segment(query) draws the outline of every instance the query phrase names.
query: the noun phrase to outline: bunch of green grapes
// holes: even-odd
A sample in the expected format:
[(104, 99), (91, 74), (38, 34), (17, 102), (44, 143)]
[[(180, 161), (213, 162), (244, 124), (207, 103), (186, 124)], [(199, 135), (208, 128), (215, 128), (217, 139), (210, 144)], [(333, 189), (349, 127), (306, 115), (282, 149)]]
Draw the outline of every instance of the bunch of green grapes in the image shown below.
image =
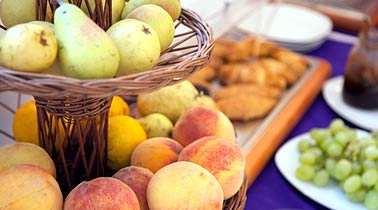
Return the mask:
[(327, 128), (315, 128), (310, 131), (310, 138), (300, 140), (297, 146), (300, 153), (299, 160), (300, 164), (296, 171), (295, 175), (298, 179), (311, 182), (318, 186), (326, 186), (331, 179), (337, 181), (350, 201), (362, 203), (370, 210), (378, 210), (378, 133), (373, 132), (364, 137), (358, 137), (356, 130), (347, 127), (341, 119), (334, 119)]

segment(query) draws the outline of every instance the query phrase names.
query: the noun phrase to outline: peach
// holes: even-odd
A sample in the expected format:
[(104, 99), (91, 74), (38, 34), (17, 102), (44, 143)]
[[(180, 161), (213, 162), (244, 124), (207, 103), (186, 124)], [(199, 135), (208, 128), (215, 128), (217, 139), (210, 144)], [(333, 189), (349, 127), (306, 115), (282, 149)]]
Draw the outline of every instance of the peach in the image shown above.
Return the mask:
[(150, 210), (185, 210), (189, 209), (198, 210), (221, 210), (223, 206), (223, 192), (218, 182), (212, 174), (202, 167), (194, 163), (183, 161), (175, 162), (164, 167), (157, 171), (151, 179), (147, 189), (147, 199)]
[(0, 210), (21, 210), (25, 209), (30, 210), (61, 210), (63, 206), (63, 197), (58, 184), (54, 178), (54, 177), (45, 170), (35, 165), (23, 164), (19, 165), (15, 165), (0, 172)]
[(234, 143), (216, 136), (210, 136), (208, 137), (204, 137), (190, 144), (183, 149), (179, 155), (178, 161), (189, 161), (200, 165), (212, 173), (221, 185), (226, 200), (238, 192), (243, 182), (245, 173), (245, 159), (242, 151), (238, 145)]
[(236, 138), (235, 135), (235, 131), (233, 125), (227, 116), (220, 111), (215, 109), (210, 108), (201, 106), (196, 106), (189, 109), (182, 114), (176, 123), (173, 130), (172, 134), (172, 138), (181, 143), (184, 147), (194, 141), (202, 137), (209, 136), (217, 136), (222, 137), (231, 141), (235, 142)]
[(149, 210), (146, 194), (148, 184), (153, 175), (153, 173), (148, 169), (142, 167), (134, 166), (129, 166), (124, 168), (123, 168), (116, 172), (113, 176), (113, 177), (122, 181), (128, 185), (135, 193), (138, 199), (140, 207), (141, 210)]
[(121, 181), (117, 179), (110, 177), (99, 177), (89, 181), (83, 181), (70, 192), (67, 197), (64, 203), (64, 210), (111, 210), (115, 209), (120, 210), (138, 210), (140, 209), (137, 197), (133, 190), (127, 185)]
[(16, 142), (14, 143), (5, 145), (0, 148), (0, 171), (4, 170), (14, 165), (23, 164), (30, 164), (38, 166), (44, 169), (48, 172), (54, 177), (56, 177), (56, 169), (53, 161), (45, 150), (39, 146), (31, 143), (23, 142)]
[(170, 138), (166, 137), (154, 137), (140, 143), (132, 152), (130, 164), (136, 166), (140, 166), (146, 168), (150, 170), (154, 173), (164, 166), (177, 161), (178, 155), (184, 147), (181, 144), (174, 140)]

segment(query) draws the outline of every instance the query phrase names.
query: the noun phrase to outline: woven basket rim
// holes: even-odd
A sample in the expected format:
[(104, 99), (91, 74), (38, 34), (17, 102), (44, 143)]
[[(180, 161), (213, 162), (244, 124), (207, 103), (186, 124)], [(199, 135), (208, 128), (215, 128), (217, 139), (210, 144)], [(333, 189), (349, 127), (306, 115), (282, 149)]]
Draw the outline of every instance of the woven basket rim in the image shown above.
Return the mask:
[[(195, 12), (188, 9), (182, 8), (181, 14), (175, 26), (182, 25), (191, 31), (185, 32), (189, 37), (184, 43), (189, 39), (196, 40), (195, 50), (186, 55), (169, 60), (163, 61), (159, 60), (159, 64), (152, 69), (153, 70), (113, 78), (103, 79), (77, 79), (56, 75), (16, 71), (0, 66), (0, 91), (13, 91), (40, 97), (54, 98), (65, 97), (108, 97), (116, 95), (133, 96), (146, 92), (149, 92), (165, 86), (174, 84), (186, 79), (209, 62), (211, 51), (214, 45), (213, 31), (204, 19)], [(182, 44), (179, 43), (163, 52), (161, 58), (165, 55), (174, 55), (181, 51), (180, 48)], [(183, 36), (182, 34), (175, 34), (175, 40)]]

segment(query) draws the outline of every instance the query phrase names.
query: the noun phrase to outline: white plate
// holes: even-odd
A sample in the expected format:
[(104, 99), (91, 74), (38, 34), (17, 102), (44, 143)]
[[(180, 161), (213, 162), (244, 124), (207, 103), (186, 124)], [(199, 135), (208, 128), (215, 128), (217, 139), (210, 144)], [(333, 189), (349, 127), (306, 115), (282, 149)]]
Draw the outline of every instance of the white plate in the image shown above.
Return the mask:
[(276, 41), (285, 43), (300, 44), (316, 43), (328, 36), (332, 30), (332, 22), (330, 18), (320, 13), (303, 7), (281, 3), (274, 3), (270, 4), (266, 4), (261, 7), (259, 11), (254, 12), (238, 24), (239, 28), (246, 31), (259, 34)]
[(323, 96), (328, 105), (338, 114), (347, 120), (359, 127), (368, 130), (378, 130), (378, 109), (370, 110), (359, 109), (355, 107), (349, 105), (345, 103), (342, 97), (343, 76), (337, 76), (339, 77), (334, 77), (326, 81), (323, 86), (322, 90)]
[[(299, 164), (299, 159), (300, 154), (297, 148), (297, 145), (300, 140), (304, 138), (308, 138), (310, 134), (306, 133), (295, 137), (289, 140), (282, 146), (278, 150), (275, 155), (275, 162), (280, 172), (285, 178), (289, 182), (298, 190), (305, 195), (311, 199), (328, 208), (335, 210), (366, 210), (363, 204), (355, 203), (349, 201), (344, 193), (337, 183), (333, 181), (327, 186), (323, 187), (319, 187), (309, 182), (305, 182), (300, 180), (295, 177), (295, 171)], [(358, 130), (358, 135), (361, 136), (367, 135), (367, 133), (361, 130)]]

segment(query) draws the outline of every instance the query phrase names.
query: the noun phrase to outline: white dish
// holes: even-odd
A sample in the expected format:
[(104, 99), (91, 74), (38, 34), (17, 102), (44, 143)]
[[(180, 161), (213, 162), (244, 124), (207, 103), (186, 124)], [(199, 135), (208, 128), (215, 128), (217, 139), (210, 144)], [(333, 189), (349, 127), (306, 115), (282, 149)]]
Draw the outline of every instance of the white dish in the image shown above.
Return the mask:
[(359, 109), (350, 105), (346, 104), (342, 98), (342, 92), (343, 80), (344, 82), (343, 76), (339, 76), (330, 79), (325, 82), (322, 89), (322, 93), (325, 100), (330, 107), (338, 114), (350, 122), (363, 129), (370, 130), (378, 130), (378, 109), (370, 110)]
[[(300, 140), (304, 138), (308, 138), (310, 134), (306, 133), (295, 137), (289, 140), (282, 146), (278, 150), (275, 155), (275, 162), (280, 172), (290, 184), (291, 184), (298, 190), (305, 195), (311, 199), (328, 208), (335, 210), (366, 210), (363, 204), (355, 203), (349, 201), (344, 193), (337, 183), (333, 181), (327, 186), (323, 187), (318, 187), (313, 184), (309, 182), (305, 182), (300, 180), (295, 177), (295, 171), (299, 164), (298, 157), (299, 159), (300, 154), (297, 149), (297, 145)], [(358, 135), (361, 136), (367, 135), (367, 133), (361, 130), (358, 130)]]
[(315, 47), (321, 45), (325, 39), (332, 31), (332, 22), (330, 18), (318, 12), (303, 7), (281, 3), (263, 4), (260, 9), (250, 15), (238, 24), (238, 28), (248, 32), (262, 35), (269, 39), (285, 44), (294, 46), (311, 45), (315, 45)]
[(326, 40), (326, 38), (323, 39), (312, 43), (300, 44), (294, 44), (290, 43), (278, 42), (276, 40), (276, 43), (283, 47), (290, 49), (294, 51), (304, 53), (312, 51), (320, 47)]

